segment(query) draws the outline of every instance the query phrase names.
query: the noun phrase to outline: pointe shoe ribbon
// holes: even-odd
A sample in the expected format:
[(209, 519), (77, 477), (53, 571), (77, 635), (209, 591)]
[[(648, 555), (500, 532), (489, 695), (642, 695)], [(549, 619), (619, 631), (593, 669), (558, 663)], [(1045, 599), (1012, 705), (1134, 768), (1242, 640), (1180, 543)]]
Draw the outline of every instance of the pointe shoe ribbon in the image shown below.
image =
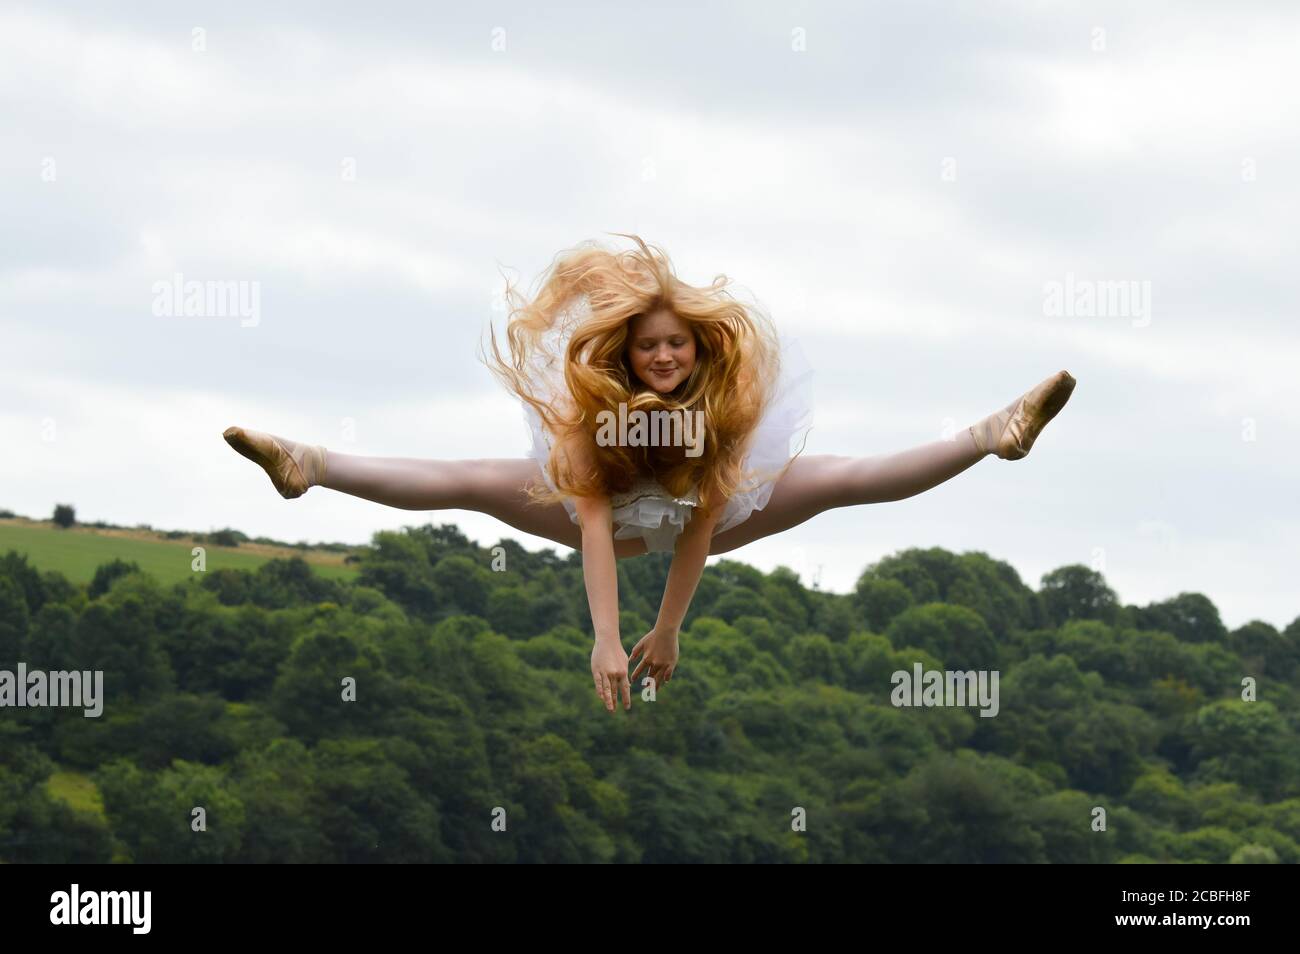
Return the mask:
[(224, 430), (223, 436), (227, 443), (243, 456), (255, 462), (266, 471), (277, 491), (286, 499), (293, 499), (302, 495), (312, 486), (319, 484), (325, 476), (325, 447), (302, 444), (272, 435), (235, 426)]
[(1002, 460), (1017, 460), (1026, 456), (1046, 424), (1052, 420), (1069, 399), (1077, 382), (1067, 371), (1062, 370), (1042, 382), (1007, 408), (970, 429), (977, 445), (984, 454), (991, 451)]

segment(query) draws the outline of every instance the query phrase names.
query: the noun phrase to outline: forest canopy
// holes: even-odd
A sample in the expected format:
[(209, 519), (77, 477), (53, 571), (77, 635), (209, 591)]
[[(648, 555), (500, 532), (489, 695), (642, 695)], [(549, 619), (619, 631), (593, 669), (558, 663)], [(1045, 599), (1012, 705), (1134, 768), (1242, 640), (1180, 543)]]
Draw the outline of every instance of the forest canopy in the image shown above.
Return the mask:
[[(1101, 574), (1078, 564), (1056, 568), (1031, 589), (1009, 565), (980, 552), (908, 549), (866, 567), (849, 595), (810, 590), (786, 567), (767, 574), (731, 559), (706, 568), (681, 634), (681, 665), (671, 684), (611, 716), (593, 699), (588, 661), (592, 641), (579, 553), (530, 552), (510, 540), (482, 548), (449, 524), (378, 533), (361, 555), (355, 583), (321, 578), (300, 558), (270, 560), (255, 571), (213, 570), (168, 587), (123, 560), (106, 564), (84, 586), (36, 569), (16, 550), (0, 556), (0, 669), (103, 671), (103, 714), (53, 707), (0, 708), (0, 862), (1282, 862), (1300, 861), (1300, 747), (1297, 743), (1300, 618), (1281, 631), (1259, 620), (1228, 631), (1208, 597), (1190, 592), (1145, 607), (1122, 605)], [(915, 669), (997, 671), (1001, 705), (992, 719), (970, 706), (897, 706), (890, 701), (892, 674)], [(627, 647), (651, 628), (670, 565), (666, 553), (618, 562), (622, 638)]]

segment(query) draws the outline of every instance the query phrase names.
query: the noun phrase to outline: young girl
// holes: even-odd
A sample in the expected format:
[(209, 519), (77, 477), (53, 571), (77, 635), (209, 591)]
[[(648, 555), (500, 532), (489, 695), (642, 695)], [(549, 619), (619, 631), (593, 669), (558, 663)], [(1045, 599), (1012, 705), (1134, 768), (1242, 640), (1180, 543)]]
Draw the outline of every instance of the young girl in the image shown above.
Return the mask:
[[(594, 690), (609, 712), (631, 706), (631, 687), (644, 672), (659, 686), (670, 681), (678, 663), (678, 633), (709, 555), (721, 554), (795, 526), (829, 509), (910, 498), (951, 478), (991, 454), (1005, 460), (1022, 459), (1074, 390), (1075, 379), (1062, 370), (992, 415), (945, 439), (889, 455), (864, 458), (801, 454), (812, 421), (811, 370), (796, 339), (781, 338), (758, 308), (732, 298), (724, 275), (702, 288), (678, 280), (664, 251), (630, 235), (638, 248), (616, 253), (590, 241), (558, 256), (531, 302), (520, 298), (507, 281), (509, 361), (503, 358), (493, 329), (488, 367), (521, 401), (532, 436), (531, 456), (522, 459), (428, 460), (353, 456), (234, 426), (223, 433), (230, 446), (265, 469), (282, 497), (297, 498), (315, 484), (404, 510), (465, 509), (488, 513), (517, 530), (580, 549), (595, 638), (591, 661)], [(672, 552), (672, 561), (657, 621), (626, 655), (619, 630), (615, 560), (654, 551)], [(628, 665), (641, 657), (629, 680)]]

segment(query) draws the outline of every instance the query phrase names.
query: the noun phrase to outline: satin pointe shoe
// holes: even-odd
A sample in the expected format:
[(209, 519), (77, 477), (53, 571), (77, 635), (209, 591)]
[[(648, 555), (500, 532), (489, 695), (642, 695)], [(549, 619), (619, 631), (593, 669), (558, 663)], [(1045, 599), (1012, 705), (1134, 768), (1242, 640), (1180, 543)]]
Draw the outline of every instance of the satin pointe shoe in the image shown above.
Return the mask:
[(323, 446), (302, 444), (272, 435), (239, 427), (230, 427), (223, 432), (223, 437), (238, 453), (261, 466), (270, 477), (275, 488), (285, 499), (293, 499), (302, 495), (312, 486), (319, 484), (325, 477), (326, 450)]
[(1062, 370), (1042, 382), (1006, 408), (970, 428), (978, 448), (987, 455), (990, 451), (1003, 460), (1017, 460), (1026, 456), (1043, 429), (1067, 403), (1077, 382), (1067, 371)]

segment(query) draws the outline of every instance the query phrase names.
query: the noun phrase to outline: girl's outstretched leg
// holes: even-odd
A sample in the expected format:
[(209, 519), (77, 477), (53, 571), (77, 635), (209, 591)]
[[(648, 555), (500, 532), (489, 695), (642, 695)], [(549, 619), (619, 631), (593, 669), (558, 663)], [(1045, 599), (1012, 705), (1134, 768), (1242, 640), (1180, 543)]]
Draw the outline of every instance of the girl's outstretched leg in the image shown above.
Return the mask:
[(840, 507), (901, 500), (928, 490), (974, 465), (988, 453), (980, 449), (969, 429), (959, 432), (953, 441), (937, 441), (889, 455), (861, 458), (832, 455), (801, 456), (795, 459), (777, 483), (766, 507), (753, 513), (746, 521), (713, 537), (710, 554), (720, 554), (797, 525), (825, 511)]
[(471, 460), (438, 460), (352, 455), (326, 450), (326, 464), (321, 486), (388, 506), (406, 510), (475, 509), (480, 497), (475, 494), (475, 481), (486, 476), (487, 462)]
[(1025, 456), (1044, 427), (1066, 403), (1077, 382), (1062, 370), (996, 413), (958, 433), (954, 440), (932, 442), (893, 454), (863, 458), (822, 455), (796, 458), (775, 486), (768, 505), (737, 526), (714, 536), (709, 554), (719, 554), (792, 527), (832, 508), (903, 500), (944, 483), (990, 454), (1013, 461)]
[[(316, 485), (393, 507), (407, 510), (478, 509), (495, 493), (505, 496), (508, 488), (496, 472), (516, 461), (440, 460), (351, 455), (328, 450), (324, 446), (300, 443), (279, 436), (232, 426), (222, 435), (236, 451), (264, 468), (280, 495), (292, 500)], [(508, 478), (518, 480), (520, 486), (529, 475), (517, 469)]]
[[(390, 506), (411, 510), (462, 509), (485, 513), (520, 531), (581, 551), (581, 532), (562, 503), (541, 505), (528, 502), (526, 487), (545, 484), (540, 464), (529, 458), (444, 460), (369, 457), (328, 452), (325, 476), (322, 486)], [(644, 539), (614, 540), (615, 558), (626, 558), (647, 552)]]
[[(226, 430), (225, 439), (239, 453), (262, 466), (281, 495), (291, 499), (303, 495), (311, 486), (321, 486), (388, 506), (409, 510), (462, 509), (485, 513), (519, 530), (580, 551), (582, 535), (562, 503), (543, 505), (529, 503), (525, 490), (528, 485), (545, 483), (540, 466), (532, 458), (447, 460), (378, 457), (344, 454), (256, 431), (233, 427)], [(644, 539), (614, 540), (616, 558), (624, 558), (646, 553)]]

